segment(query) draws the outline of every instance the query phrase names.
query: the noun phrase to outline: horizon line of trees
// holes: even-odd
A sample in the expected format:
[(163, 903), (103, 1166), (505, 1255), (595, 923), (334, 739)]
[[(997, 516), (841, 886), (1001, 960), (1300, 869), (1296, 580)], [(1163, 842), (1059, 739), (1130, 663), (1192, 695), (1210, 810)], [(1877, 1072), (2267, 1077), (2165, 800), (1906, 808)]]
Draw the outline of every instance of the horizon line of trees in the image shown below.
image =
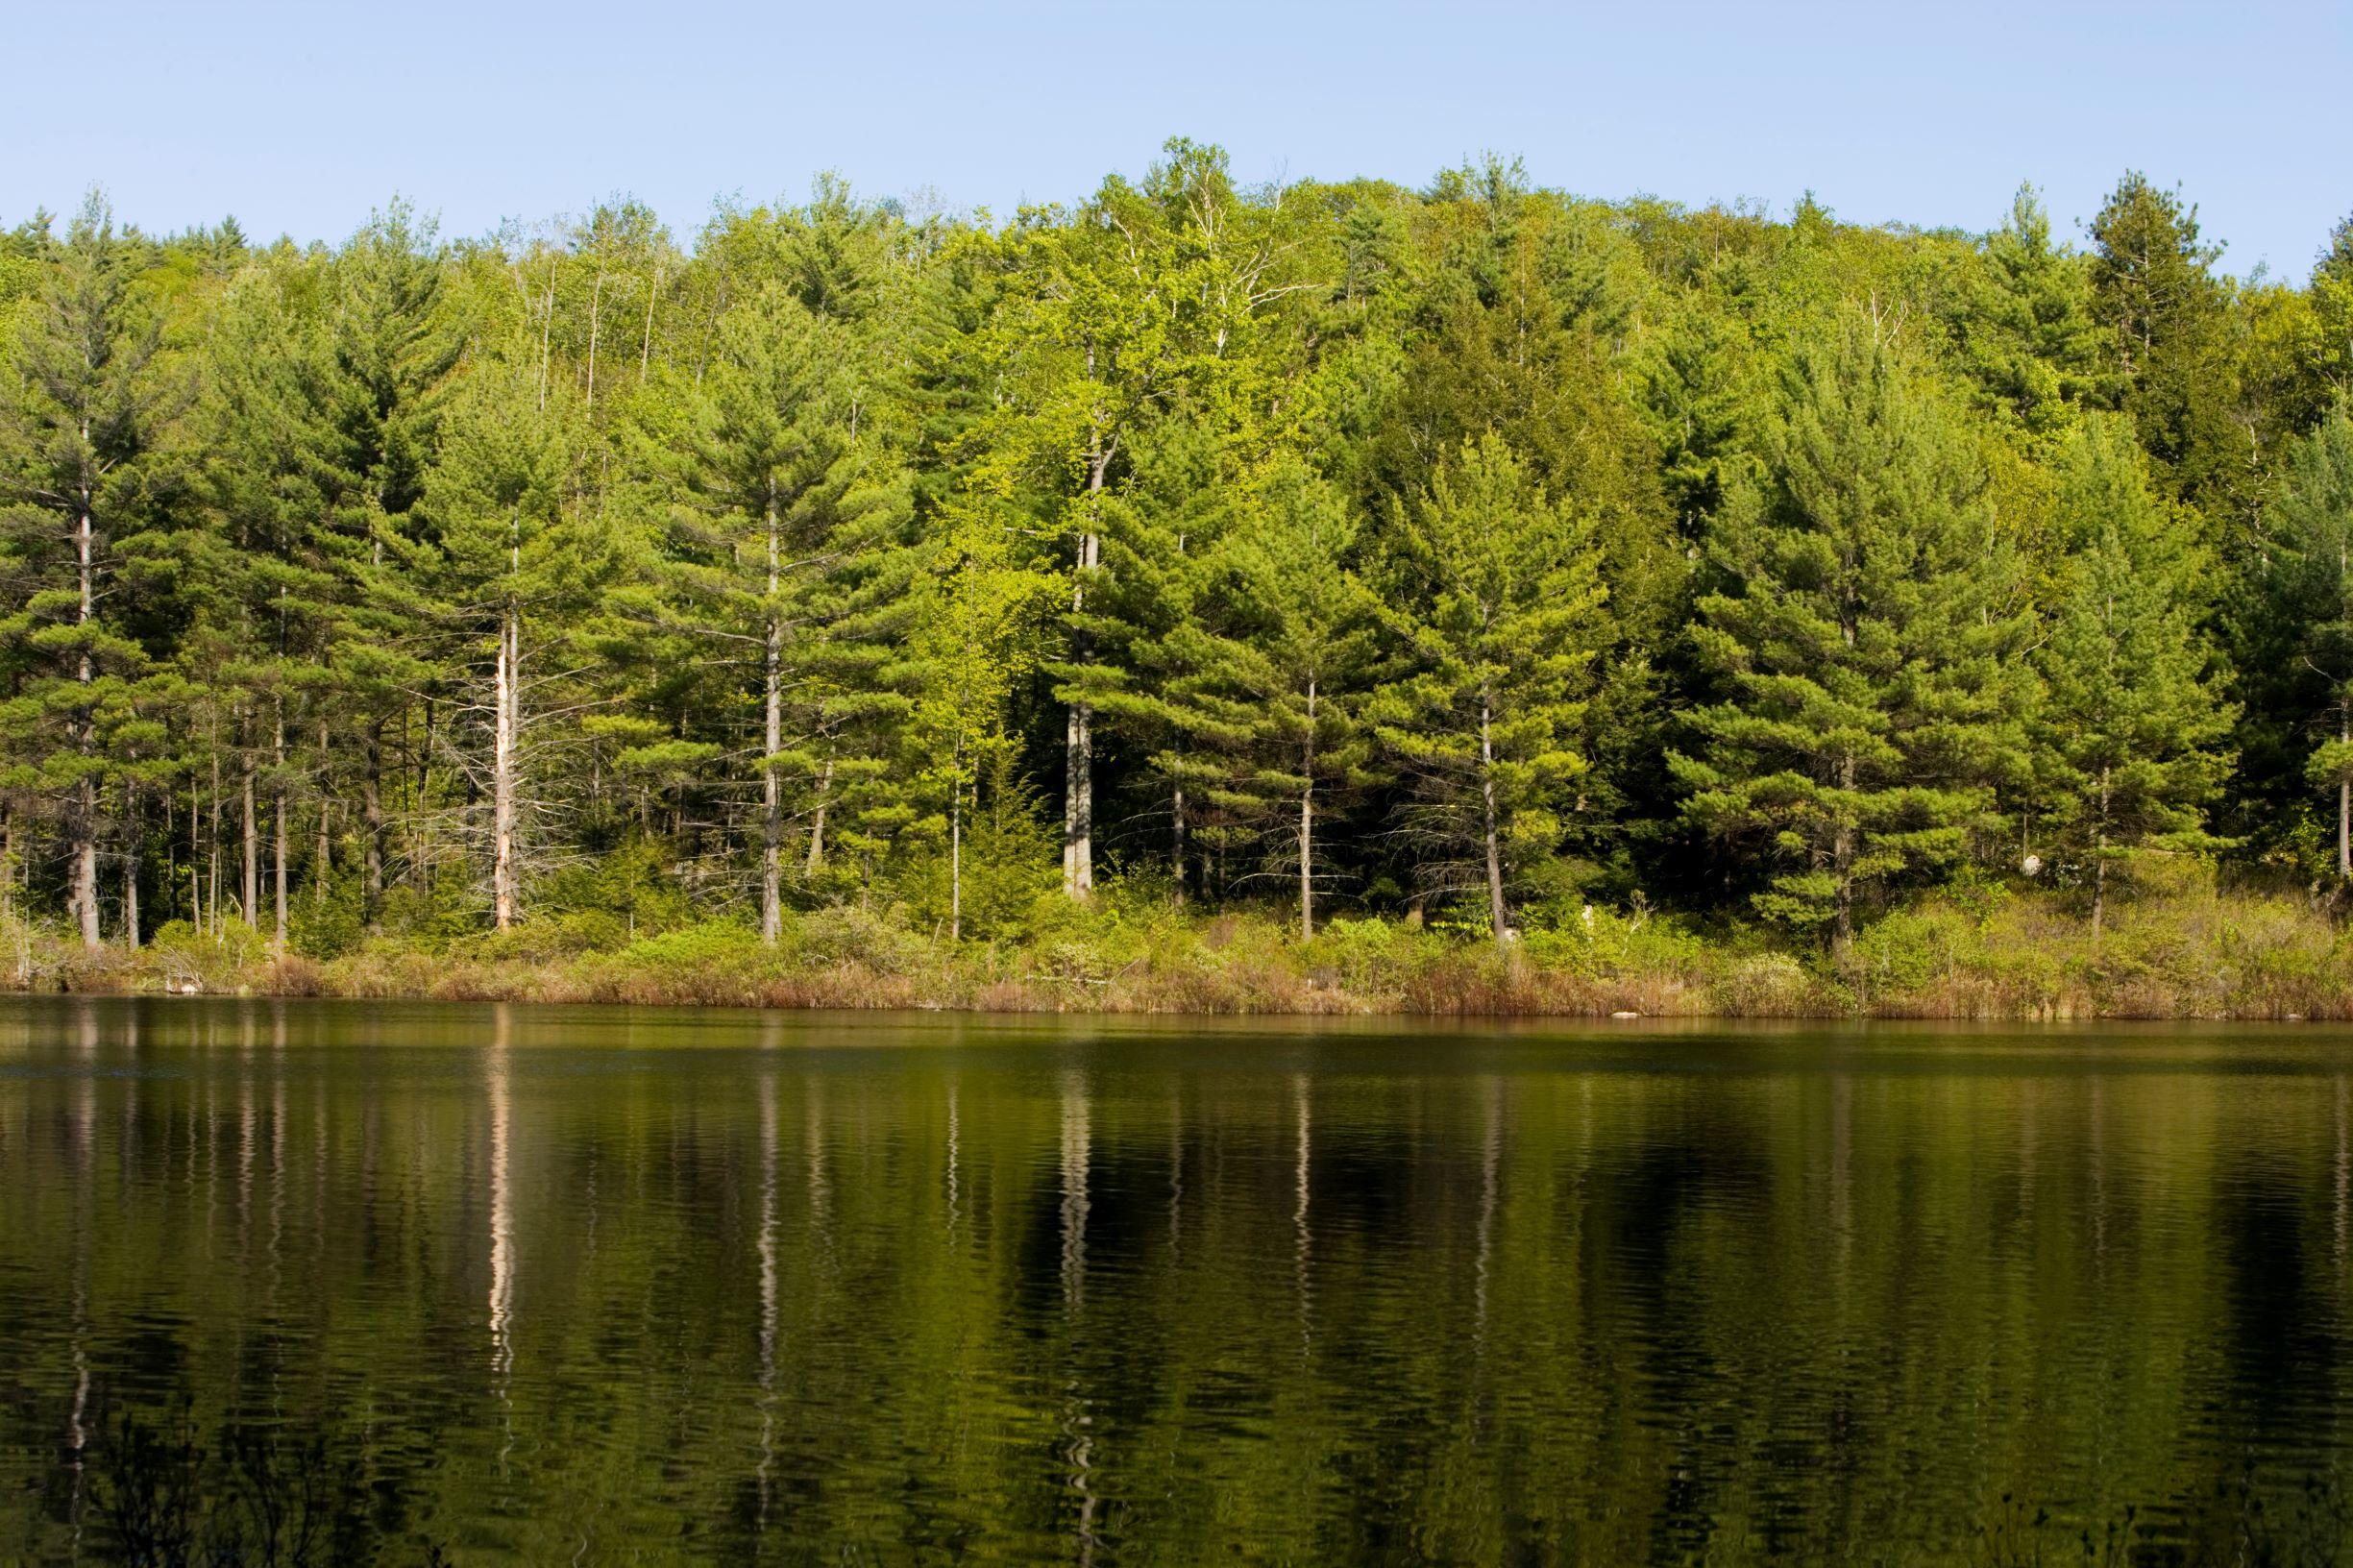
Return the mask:
[(445, 937), (547, 919), (592, 943), (700, 918), (741, 917), (776, 941), (792, 909), (883, 899), (950, 938), (1017, 936), (1050, 892), (1087, 900), (1106, 870), (1182, 905), (1281, 900), (1307, 936), (1332, 909), (1428, 911), (1502, 938), (1601, 901), (1665, 903), (1846, 943), (1876, 911), (1956, 880), (2028, 877), (2080, 890), (2093, 921), (2160, 856), (2226, 856), (2333, 890), (2353, 873), (2353, 223), (2336, 229), (2308, 286), (2227, 277), (2181, 195), (2128, 173), (2075, 247), (2058, 241), (2030, 187), (1985, 235), (1843, 225), (1807, 198), (1792, 212), (1570, 199), (1490, 159), (1413, 190), (1375, 181), (1238, 189), (1219, 149), (1174, 139), (1146, 178), (1002, 222), (913, 214), (821, 178), (805, 205), (722, 208), (687, 251), (634, 202), (544, 230), (448, 242), (398, 202), (341, 245), (251, 244), (233, 223), (159, 239), (119, 225), (98, 196), (62, 229), (41, 214), (0, 240), (0, 912), (65, 919), (92, 948), (175, 920), (328, 953), (379, 930)]

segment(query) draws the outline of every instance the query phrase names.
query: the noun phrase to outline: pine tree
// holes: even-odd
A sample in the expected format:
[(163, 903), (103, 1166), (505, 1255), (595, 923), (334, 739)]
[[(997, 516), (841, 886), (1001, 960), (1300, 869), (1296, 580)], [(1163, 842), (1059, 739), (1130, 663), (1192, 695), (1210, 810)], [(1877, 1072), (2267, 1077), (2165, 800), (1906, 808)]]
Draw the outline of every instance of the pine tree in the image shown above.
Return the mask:
[(1788, 926), (1825, 928), (1843, 955), (1863, 907), (1893, 885), (1933, 876), (1960, 859), (1991, 805), (1995, 782), (2022, 769), (2025, 688), (2018, 659), (2032, 629), (2014, 594), (2015, 569), (1978, 498), (1982, 478), (1948, 415), (1866, 315), (1850, 307), (1826, 340), (1802, 344), (1784, 378), (1779, 427), (1769, 442), (1768, 478), (1731, 497), (1706, 542), (1716, 587), (1700, 600), (1695, 648), (1726, 698), (1685, 714), (1696, 747), (1670, 759), (1689, 821), (1719, 840), (1752, 846), (1781, 868), (1753, 900), (1760, 913)]
[[(363, 479), (344, 463), (321, 265), (316, 259), (281, 255), (250, 268), (233, 282), (220, 316), (205, 411), (208, 502), (213, 527), (189, 542), (205, 591), (198, 605), (206, 630), (199, 672), (220, 687), (233, 689), (244, 720), (242, 779), (268, 803), (274, 942), (282, 951), (288, 937), (292, 814), (311, 772), (301, 764), (299, 741), (313, 711), (322, 717), (333, 707), (331, 666), (358, 591), (337, 526), (360, 507)], [(244, 854), (257, 883), (244, 889), (246, 920), (260, 927), (258, 870), (263, 853), (249, 838)]]
[(789, 773), (805, 785), (810, 827), (805, 870), (813, 878), (823, 868), (828, 819), (851, 774), (880, 768), (879, 755), (848, 744), (848, 730), (890, 699), (871, 677), (882, 650), (858, 635), (877, 558), (906, 512), (907, 495), (871, 432), (860, 440), (858, 390), (849, 373), (857, 351), (845, 329), (811, 312), (784, 289), (772, 284), (729, 313), (674, 465), (687, 504), (672, 519), (664, 570), (673, 589), (673, 624), (729, 648), (746, 648), (758, 674), (761, 930), (770, 943), (781, 932), (786, 780)]
[(1377, 599), (1353, 569), (1358, 528), (1338, 489), (1292, 458), (1260, 482), (1251, 514), (1202, 561), (1201, 617), (1187, 621), (1169, 636), (1171, 658), (1191, 673), (1157, 698), (1178, 745), (1159, 761), (1163, 771), (1198, 791), (1204, 803), (1231, 814), (1251, 829), (1279, 835), (1296, 881), (1301, 936), (1312, 937), (1318, 870), (1317, 814), (1334, 815), (1336, 797), (1368, 781), (1374, 745), (1362, 714), (1378, 674), (1383, 626)]
[(70, 911), (86, 948), (101, 944), (98, 855), (108, 829), (110, 765), (101, 744), (100, 710), (149, 667), (148, 651), (122, 632), (110, 611), (120, 557), (146, 519), (147, 493), (162, 475), (161, 430), (185, 401), (159, 362), (160, 325), (135, 291), (142, 246), (117, 231), (106, 204), (94, 194), (71, 226), (43, 290), (21, 324), (0, 404), (0, 578), (8, 585), (0, 640), (15, 669), (6, 714), (12, 783), (51, 802), (67, 845)]
[(432, 527), (429, 540), (400, 543), (397, 568), (379, 584), (384, 599), (432, 628), (477, 733), (471, 767), (489, 806), (485, 840), (493, 924), (504, 931), (521, 917), (526, 847), (538, 804), (526, 794), (529, 774), (546, 771), (549, 760), (537, 746), (537, 713), (548, 705), (549, 685), (564, 674), (549, 655), (576, 630), (595, 586), (613, 567), (608, 537), (595, 514), (584, 514), (569, 483), (580, 412), (564, 386), (543, 391), (527, 355), (508, 354), (470, 365), (446, 416), (440, 460), (430, 473), (422, 505)]
[[(1026, 558), (991, 506), (957, 505), (943, 514), (922, 569), (908, 580), (906, 644), (889, 674), (913, 697), (900, 735), (907, 775), (923, 809), (911, 820), (911, 837), (945, 841), (947, 883), (944, 913), (949, 940), (960, 941), (976, 927), (987, 935), (1015, 912), (995, 894), (1019, 887), (1025, 868), (999, 858), (1027, 845), (1021, 826), (1031, 801), (1017, 780), (1020, 746), (1011, 722), (1015, 697), (1036, 674), (1060, 595), (1060, 581)], [(987, 892), (976, 906), (968, 894), (975, 849)]]
[(2049, 219), (2033, 186), (2024, 184), (2018, 192), (2004, 226), (1985, 237), (1982, 279), (1963, 296), (1957, 324), (1962, 360), (1988, 404), (2038, 435), (2058, 429), (2097, 386), (2104, 339), (2094, 314), (2090, 277), (2078, 257), (2052, 244)]
[(440, 418), (467, 335), (445, 282), (446, 269), (429, 224), (420, 224), (406, 204), (396, 201), (355, 234), (335, 256), (330, 274), (329, 374), (322, 382), (343, 504), (330, 536), (339, 573), (355, 591), (336, 654), (336, 688), (353, 703), (357, 741), (361, 920), (372, 929), (382, 912), (389, 847), (385, 797), (390, 768), (387, 736), (428, 676), (400, 619), (380, 614), (383, 600), (370, 586), (386, 566), (388, 542), (413, 538), (419, 530), (416, 513), (437, 448)]
[(2215, 796), (2231, 759), (2221, 744), (2236, 715), (2220, 692), (2200, 625), (2213, 565), (2179, 514), (2148, 494), (2143, 458), (2125, 427), (2098, 417), (2071, 439), (2061, 460), (2060, 509), (2072, 547), (2063, 593), (2037, 659), (2047, 686), (2039, 712), (2053, 820), (2070, 861), (2089, 867), (2094, 939), (2101, 929), (2112, 870), (2127, 870), (2135, 854), (2153, 847), (2178, 850), (2212, 846), (2200, 808)]
[(1586, 704), (1600, 675), (1595, 662), (1610, 636), (1592, 521), (1573, 506), (1546, 496), (1507, 443), (1493, 435), (1463, 446), (1410, 504), (1399, 508), (1391, 532), (1397, 628), (1412, 670), (1384, 689), (1372, 708), (1377, 731), (1414, 785), (1408, 828), (1431, 852), (1423, 872), (1439, 894), (1479, 887), (1496, 941), (1511, 939), (1510, 900), (1519, 884), (1556, 852), (1565, 834), (1562, 812), (1588, 765), (1582, 742)]
[(2216, 530), (2253, 512), (2254, 478), (2249, 443), (2231, 416), (2239, 396), (2239, 371), (2229, 336), (2229, 293), (2210, 270), (2220, 250), (2201, 240), (2196, 208), (2130, 171), (2090, 226), (2095, 247), (2090, 262), (2095, 315), (2108, 334), (2115, 405), (2131, 415), (2164, 489), (2202, 507)]
[(2276, 550), (2269, 570), (2271, 610), (2292, 646), (2296, 662), (2312, 675), (2308, 721), (2323, 738), (2311, 753), (2306, 777), (2336, 796), (2336, 867), (2340, 879), (2353, 879), (2353, 416), (2341, 401), (2314, 432), (2292, 443), (2285, 456), (2285, 478), (2267, 517), (2267, 535)]

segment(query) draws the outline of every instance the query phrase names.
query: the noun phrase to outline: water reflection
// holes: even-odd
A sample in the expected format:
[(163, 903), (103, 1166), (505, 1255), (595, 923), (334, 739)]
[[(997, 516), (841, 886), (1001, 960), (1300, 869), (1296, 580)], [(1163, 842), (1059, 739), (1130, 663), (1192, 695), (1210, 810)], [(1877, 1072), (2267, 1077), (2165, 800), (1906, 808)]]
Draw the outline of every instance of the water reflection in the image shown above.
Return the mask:
[(1822, 1035), (1411, 1034), (254, 1004), (11, 1002), (0, 1017), (0, 1561), (121, 1557), (127, 1496), (310, 1499), (360, 1560), (993, 1556), (1021, 1560), (1738, 1561), (1859, 1554), (1908, 1561), (2102, 1560), (2327, 1557), (2345, 1543), (2353, 1053), (2342, 1037)]

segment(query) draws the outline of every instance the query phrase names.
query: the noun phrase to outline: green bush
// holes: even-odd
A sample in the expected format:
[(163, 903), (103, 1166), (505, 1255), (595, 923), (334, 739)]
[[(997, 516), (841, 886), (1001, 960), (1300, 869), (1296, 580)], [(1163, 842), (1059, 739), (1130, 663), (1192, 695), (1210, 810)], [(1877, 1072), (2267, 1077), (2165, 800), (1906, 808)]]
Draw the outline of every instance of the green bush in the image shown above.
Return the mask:
[(631, 942), (613, 956), (618, 963), (631, 968), (653, 972), (705, 968), (740, 968), (758, 963), (766, 952), (757, 932), (736, 920), (721, 919), (692, 924)]

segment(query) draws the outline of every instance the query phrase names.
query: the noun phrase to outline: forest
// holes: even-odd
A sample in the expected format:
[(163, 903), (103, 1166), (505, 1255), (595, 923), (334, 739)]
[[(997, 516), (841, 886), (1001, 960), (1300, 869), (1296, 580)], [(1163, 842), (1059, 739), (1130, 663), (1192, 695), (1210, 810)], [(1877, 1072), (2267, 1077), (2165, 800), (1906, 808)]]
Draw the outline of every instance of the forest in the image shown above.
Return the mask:
[[(37, 212), (0, 234), (0, 914), (15, 985), (150, 980), (429, 992), (469, 964), (538, 976), (625, 954), (680, 975), (674, 998), (1333, 1006), (1383, 992), (1382, 967), (1472, 966), (1487, 1002), (1392, 984), (1394, 1005), (1606, 1005), (1644, 968), (1683, 976), (1637, 1006), (1802, 1011), (1950, 980), (1996, 934), (2032, 973), (1943, 1006), (2036, 1012), (2089, 974), (2099, 1009), (2353, 1009), (2353, 958), (2339, 938), (2353, 852), (2353, 221), (2317, 236), (2309, 282), (2229, 273), (2188, 194), (2128, 171), (2074, 240), (2027, 185), (1986, 233), (1849, 224), (1823, 208), (1584, 200), (1489, 158), (1413, 188), (1375, 180), (1242, 186), (1218, 147), (1174, 139), (1143, 178), (1006, 217), (867, 197), (821, 176), (801, 203), (722, 202), (684, 242), (638, 202), (458, 239), (400, 200), (339, 243), (255, 240), (235, 225), (150, 235), (92, 196), (70, 220)], [(1292, 990), (1172, 977), (1185, 962), (1281, 966)], [(748, 992), (700, 996), (699, 970), (765, 976)]]

